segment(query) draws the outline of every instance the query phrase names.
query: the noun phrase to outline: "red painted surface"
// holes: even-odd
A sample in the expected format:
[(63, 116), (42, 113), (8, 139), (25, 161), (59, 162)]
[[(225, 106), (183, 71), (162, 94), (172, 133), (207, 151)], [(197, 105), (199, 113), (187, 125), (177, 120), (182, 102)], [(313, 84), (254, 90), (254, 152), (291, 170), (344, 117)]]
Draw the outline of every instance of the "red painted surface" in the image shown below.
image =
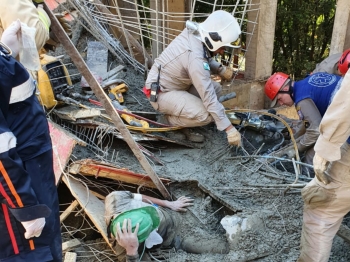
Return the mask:
[(61, 128), (54, 125), (49, 122), (49, 127), (51, 139), (52, 140), (54, 165), (54, 171), (56, 179), (56, 184), (57, 184), (60, 178), (62, 173), (62, 169), (64, 170), (65, 167), (68, 162), (73, 149), (75, 147), (76, 141), (65, 133)]
[(57, 8), (59, 4), (66, 2), (66, 0), (45, 0), (45, 2), (49, 9), (52, 11)]

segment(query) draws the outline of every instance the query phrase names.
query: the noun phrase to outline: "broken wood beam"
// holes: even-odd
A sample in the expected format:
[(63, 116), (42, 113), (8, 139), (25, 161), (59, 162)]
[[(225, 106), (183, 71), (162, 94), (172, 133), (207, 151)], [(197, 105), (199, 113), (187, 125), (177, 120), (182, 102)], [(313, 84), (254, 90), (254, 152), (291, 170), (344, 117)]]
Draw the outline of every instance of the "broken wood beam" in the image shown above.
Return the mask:
[(110, 100), (87, 66), (86, 64), (66, 33), (65, 32), (58, 20), (49, 8), (45, 5), (45, 9), (51, 21), (51, 28), (53, 32), (57, 36), (68, 55), (70, 56), (73, 62), (81, 74), (86, 79), (95, 95), (102, 104), (108, 114), (119, 131), (122, 135), (132, 151), (146, 172), (151, 178), (157, 188), (165, 199), (171, 200), (171, 196), (155, 172), (152, 167), (143, 154), (132, 137), (129, 131), (124, 124), (119, 115), (116, 111)]
[[(120, 168), (107, 164), (88, 159), (77, 161), (70, 165), (69, 170), (70, 174), (80, 174), (88, 176), (102, 177), (137, 185), (142, 185), (146, 187), (153, 188), (157, 188), (150, 177), (146, 175), (142, 174), (136, 173), (125, 168)], [(169, 184), (172, 180), (161, 178), (159, 179), (165, 184)]]
[(60, 223), (62, 223), (71, 213), (79, 204), (77, 200), (75, 200), (69, 205), (68, 209), (67, 207), (60, 216)]

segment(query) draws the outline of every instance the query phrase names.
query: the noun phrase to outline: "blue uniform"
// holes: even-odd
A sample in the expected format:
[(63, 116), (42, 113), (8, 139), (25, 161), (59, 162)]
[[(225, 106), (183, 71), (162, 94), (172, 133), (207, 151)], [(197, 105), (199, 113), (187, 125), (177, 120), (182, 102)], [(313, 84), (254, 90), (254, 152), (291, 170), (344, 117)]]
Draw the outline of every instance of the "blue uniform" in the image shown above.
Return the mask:
[[(17, 262), (32, 261), (61, 261), (62, 257), (58, 199), (53, 168), (52, 146), (45, 114), (35, 95), (35, 84), (24, 67), (8, 54), (7, 50), (0, 46), (0, 180), (0, 196), (1, 200), (0, 217), (0, 230), (1, 234), (0, 243), (0, 261), (13, 261)], [(46, 223), (41, 235), (28, 240), (24, 238), (25, 229), (20, 222), (33, 220), (42, 217), (46, 217)]]
[(313, 100), (321, 115), (323, 116), (331, 101), (333, 93), (337, 86), (339, 81), (341, 80), (341, 77), (336, 75), (325, 73), (316, 73), (309, 76), (302, 80), (295, 82), (293, 86), (294, 90), (293, 92), (295, 105), (296, 104), (305, 99), (309, 99)]

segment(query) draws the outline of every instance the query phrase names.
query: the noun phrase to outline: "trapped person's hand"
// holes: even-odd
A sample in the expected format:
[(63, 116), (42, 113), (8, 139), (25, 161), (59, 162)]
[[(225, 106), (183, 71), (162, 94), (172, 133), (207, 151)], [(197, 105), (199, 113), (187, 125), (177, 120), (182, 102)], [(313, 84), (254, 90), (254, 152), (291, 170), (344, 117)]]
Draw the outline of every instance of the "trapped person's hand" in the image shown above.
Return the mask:
[(24, 235), (26, 239), (29, 239), (35, 237), (39, 237), (46, 223), (45, 218), (40, 218), (33, 220), (29, 221), (21, 222), (26, 231)]
[(241, 134), (238, 132), (236, 128), (232, 126), (232, 128), (226, 131), (227, 135), (227, 139), (229, 144), (232, 145), (239, 147), (241, 146)]
[(18, 32), (19, 32), (21, 28), (21, 24), (20, 20), (15, 20), (17, 21), (12, 22), (9, 27), (5, 30), (4, 31), (1, 37), (1, 42), (8, 46), (11, 50), (12, 52), (12, 56), (15, 57), (17, 56), (20, 50), (21, 46), (21, 45), (18, 38)]
[(193, 206), (193, 200), (194, 199), (183, 196), (181, 196), (180, 198), (175, 201), (168, 201), (167, 207), (174, 211), (179, 211), (184, 212), (188, 211), (184, 207)]
[(326, 185), (330, 182), (328, 177), (325, 173), (329, 163), (328, 160), (325, 159), (320, 156), (316, 153), (313, 159), (313, 163), (315, 174), (318, 180)]
[(125, 248), (126, 250), (127, 255), (133, 255), (131, 256), (138, 254), (138, 248), (139, 244), (137, 235), (138, 233), (139, 227), (139, 223), (136, 224), (134, 232), (132, 232), (132, 224), (131, 219), (124, 219), (123, 224), (121, 229), (120, 224), (118, 221), (117, 226), (117, 232), (116, 239), (119, 245)]

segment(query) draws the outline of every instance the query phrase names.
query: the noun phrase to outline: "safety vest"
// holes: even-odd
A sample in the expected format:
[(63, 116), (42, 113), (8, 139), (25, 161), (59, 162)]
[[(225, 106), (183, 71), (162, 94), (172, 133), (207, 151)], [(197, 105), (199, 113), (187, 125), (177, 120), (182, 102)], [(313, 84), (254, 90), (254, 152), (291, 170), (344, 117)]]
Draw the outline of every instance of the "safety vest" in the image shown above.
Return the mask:
[(316, 73), (309, 76), (302, 80), (294, 82), (293, 89), (294, 101), (297, 105), (301, 100), (308, 99), (312, 99), (322, 116), (324, 115), (330, 103), (332, 96), (333, 92), (337, 86), (338, 83), (341, 79), (341, 77), (333, 74), (323, 73)]

